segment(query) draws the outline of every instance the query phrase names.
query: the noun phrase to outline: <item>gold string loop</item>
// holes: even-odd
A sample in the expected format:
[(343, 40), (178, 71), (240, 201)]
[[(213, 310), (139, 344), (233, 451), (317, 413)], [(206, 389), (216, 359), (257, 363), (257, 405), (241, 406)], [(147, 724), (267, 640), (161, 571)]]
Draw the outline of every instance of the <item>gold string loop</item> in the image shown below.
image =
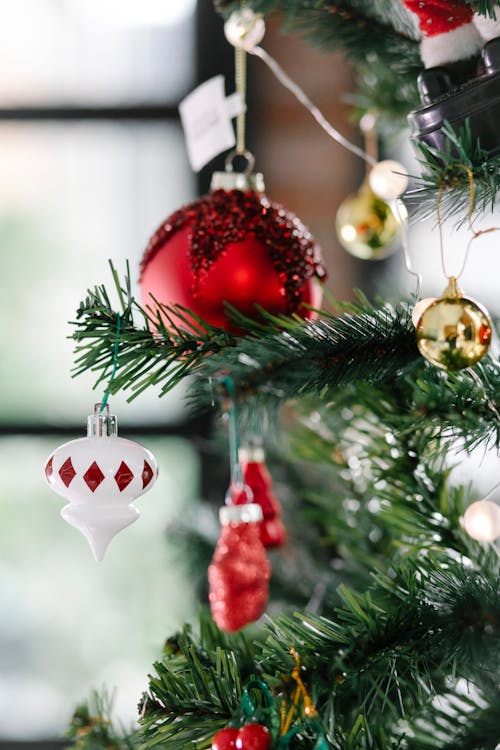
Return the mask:
[(292, 648), (290, 652), (294, 659), (295, 663), (291, 673), (291, 678), (295, 681), (296, 686), (290, 700), (291, 704), (288, 710), (284, 701), (281, 706), (280, 725), (280, 736), (285, 735), (289, 730), (297, 711), (300, 700), (302, 699), (303, 709), (304, 714), (307, 718), (311, 718), (317, 715), (317, 710), (305, 685), (300, 674), (301, 670), (301, 662), (300, 657), (296, 649)]
[(467, 213), (467, 220), (471, 234), (466, 249), (462, 265), (457, 273), (452, 276), (456, 279), (460, 278), (466, 267), (472, 242), (479, 237), (485, 234), (500, 230), (500, 227), (491, 227), (480, 230), (475, 230), (473, 225), (474, 221), (473, 215), (475, 199), (475, 187), (474, 176), (471, 168), (464, 164), (460, 163), (448, 165), (442, 173), (439, 182), (438, 194), (436, 204), (436, 211), (439, 236), (441, 263), (443, 273), (446, 278), (452, 278), (447, 271), (444, 253), (443, 228), (441, 212), (441, 205), (443, 193), (447, 186), (445, 178), (446, 174), (453, 169), (460, 169), (464, 170), (467, 176), (469, 184), (469, 189)]

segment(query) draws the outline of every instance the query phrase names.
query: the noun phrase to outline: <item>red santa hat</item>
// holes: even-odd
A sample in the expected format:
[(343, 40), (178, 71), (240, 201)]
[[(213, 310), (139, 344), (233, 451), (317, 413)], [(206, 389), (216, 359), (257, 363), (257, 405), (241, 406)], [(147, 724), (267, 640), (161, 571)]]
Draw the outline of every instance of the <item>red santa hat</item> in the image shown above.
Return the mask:
[(403, 0), (404, 5), (418, 17), (420, 33), (422, 38), (420, 50), (423, 63), (426, 68), (435, 67), (466, 59), (478, 54), (483, 45), (483, 41), (473, 22), (473, 11), (469, 5), (453, 0)]

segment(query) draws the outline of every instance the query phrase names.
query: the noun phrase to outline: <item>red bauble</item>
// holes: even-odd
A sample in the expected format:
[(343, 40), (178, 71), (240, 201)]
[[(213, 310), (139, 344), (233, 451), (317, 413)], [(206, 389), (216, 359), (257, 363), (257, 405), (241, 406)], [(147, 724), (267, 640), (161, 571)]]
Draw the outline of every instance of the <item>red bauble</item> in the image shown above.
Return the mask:
[(258, 619), (264, 612), (268, 598), (268, 584), (271, 573), (271, 567), (260, 539), (258, 523), (229, 523), (222, 527), (212, 562), (208, 569), (209, 591), (209, 598), (213, 619), (221, 630), (233, 632)]
[(214, 736), (212, 742), (212, 750), (268, 750), (271, 743), (271, 735), (266, 726), (256, 723), (252, 723), (242, 727), (239, 729), (228, 727), (217, 732)]
[[(240, 449), (240, 460), (244, 485), (251, 488), (253, 496), (253, 502), (261, 506), (264, 520), (258, 522), (262, 544), (266, 547), (275, 547), (280, 546), (284, 543), (286, 536), (286, 531), (279, 517), (281, 513), (281, 507), (273, 491), (271, 477), (264, 462), (264, 451), (260, 448)], [(247, 503), (247, 496), (243, 493), (235, 493), (232, 498), (235, 505)]]
[(236, 739), (238, 734), (238, 729), (230, 727), (227, 727), (217, 732), (214, 736), (212, 742), (212, 750), (235, 750)]
[(228, 302), (248, 317), (259, 318), (255, 304), (275, 315), (296, 313), (306, 319), (314, 316), (303, 304), (320, 307), (322, 292), (314, 277), (321, 278), (325, 276), (319, 249), (308, 231), (296, 217), (258, 192), (218, 189), (175, 212), (161, 225), (151, 239), (141, 264), (141, 284), (143, 305), (153, 305), (152, 296), (161, 303), (169, 306), (177, 304), (188, 308), (210, 324), (230, 330), (236, 330), (226, 315), (223, 302)]
[(241, 727), (236, 738), (236, 750), (268, 750), (271, 743), (271, 735), (266, 726), (260, 724), (252, 723)]

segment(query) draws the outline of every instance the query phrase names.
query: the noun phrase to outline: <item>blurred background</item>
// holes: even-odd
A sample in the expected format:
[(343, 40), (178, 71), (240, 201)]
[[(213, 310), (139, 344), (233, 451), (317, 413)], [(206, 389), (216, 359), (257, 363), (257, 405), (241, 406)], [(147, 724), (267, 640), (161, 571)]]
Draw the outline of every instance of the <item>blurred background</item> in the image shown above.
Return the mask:
[[(142, 441), (156, 454), (162, 469), (155, 489), (139, 502), (142, 520), (115, 539), (102, 565), (94, 562), (82, 536), (58, 517), (62, 502), (43, 484), (42, 467), (55, 445), (84, 434), (86, 417), (102, 394), (92, 392), (93, 377), (70, 378), (73, 359), (69, 325), (88, 287), (103, 283), (112, 288), (108, 259), (123, 273), (128, 258), (135, 284), (141, 255), (150, 235), (171, 212), (207, 190), (212, 170), (222, 167), (222, 158), (194, 176), (189, 168), (177, 110), (178, 102), (200, 82), (220, 72), (226, 76), (228, 93), (234, 89), (233, 54), (223, 37), (222, 22), (207, 0), (0, 0), (0, 221), (2, 329), (0, 447), (0, 748), (55, 747), (77, 702), (87, 697), (92, 687), (117, 686), (116, 711), (125, 723), (131, 722), (151, 664), (159, 654), (164, 638), (197, 612), (189, 569), (167, 529), (189, 505), (215, 491), (209, 419), (192, 419), (178, 392), (162, 399), (149, 392), (128, 405), (124, 396), (112, 399), (112, 411), (118, 415), (121, 435)], [(414, 292), (414, 282), (405, 270), (401, 254), (377, 263), (354, 260), (336, 242), (334, 225), (337, 206), (363, 181), (363, 165), (334, 144), (257, 60), (249, 60), (249, 144), (266, 179), (268, 195), (296, 213), (312, 231), (322, 247), (329, 272), (328, 289), (338, 299), (351, 299), (353, 287), (396, 299)], [(332, 122), (351, 139), (362, 142), (357, 129), (349, 123), (348, 95), (353, 85), (349, 68), (340, 56), (312, 51), (303, 41), (283, 31), (283, 18), (270, 19), (264, 44)], [(496, 235), (475, 243), (462, 286), (498, 314), (499, 307)], [(433, 220), (414, 226), (410, 235), (411, 261), (424, 278), (424, 296), (438, 294), (444, 287)], [(460, 264), (468, 233), (450, 230), (445, 241), (451, 264)], [(404, 136), (386, 154), (401, 160), (413, 175), (419, 170)]]

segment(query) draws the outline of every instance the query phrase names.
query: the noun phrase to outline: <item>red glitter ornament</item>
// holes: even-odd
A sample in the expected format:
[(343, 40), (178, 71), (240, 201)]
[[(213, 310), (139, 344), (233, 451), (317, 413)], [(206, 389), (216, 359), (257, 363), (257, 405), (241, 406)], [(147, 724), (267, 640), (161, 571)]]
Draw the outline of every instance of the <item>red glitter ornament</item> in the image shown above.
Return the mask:
[(212, 750), (268, 750), (271, 744), (271, 734), (266, 726), (258, 723), (250, 723), (238, 729), (230, 727), (221, 730), (214, 735), (212, 742)]
[(320, 307), (322, 292), (314, 278), (325, 278), (319, 249), (308, 231), (298, 218), (277, 204), (270, 202), (259, 190), (264, 185), (255, 179), (260, 176), (216, 172), (214, 184), (229, 184), (247, 185), (253, 189), (218, 189), (175, 212), (158, 229), (150, 240), (141, 264), (141, 284), (143, 305), (153, 305), (151, 297), (168, 306), (178, 304), (188, 308), (210, 324), (236, 331), (226, 314), (223, 302), (227, 302), (248, 317), (259, 318), (255, 304), (276, 315), (296, 313), (306, 319), (314, 316), (303, 304)]
[[(272, 480), (265, 463), (265, 453), (261, 446), (241, 448), (239, 452), (239, 458), (242, 470), (244, 484), (251, 489), (253, 496), (253, 502), (258, 504), (262, 508), (263, 518), (258, 524), (262, 543), (265, 547), (275, 547), (280, 546), (284, 543), (286, 536), (285, 528), (280, 518), (281, 506), (274, 494), (272, 486)], [(234, 494), (234, 504), (239, 505), (247, 502), (244, 493)]]
[(261, 724), (253, 723), (241, 727), (236, 738), (236, 750), (268, 750), (271, 743), (271, 735), (267, 727)]
[(212, 741), (212, 750), (235, 750), (235, 744), (238, 733), (238, 729), (231, 727), (226, 727), (215, 734)]
[[(213, 619), (221, 630), (233, 632), (258, 619), (264, 612), (268, 598), (268, 584), (271, 573), (271, 567), (261, 540), (257, 521), (262, 519), (262, 512), (259, 505), (252, 503), (239, 506), (229, 506), (221, 509), (221, 520), (223, 524), (211, 564), (208, 569), (209, 591), (209, 598)], [(251, 519), (248, 523), (245, 519)]]

